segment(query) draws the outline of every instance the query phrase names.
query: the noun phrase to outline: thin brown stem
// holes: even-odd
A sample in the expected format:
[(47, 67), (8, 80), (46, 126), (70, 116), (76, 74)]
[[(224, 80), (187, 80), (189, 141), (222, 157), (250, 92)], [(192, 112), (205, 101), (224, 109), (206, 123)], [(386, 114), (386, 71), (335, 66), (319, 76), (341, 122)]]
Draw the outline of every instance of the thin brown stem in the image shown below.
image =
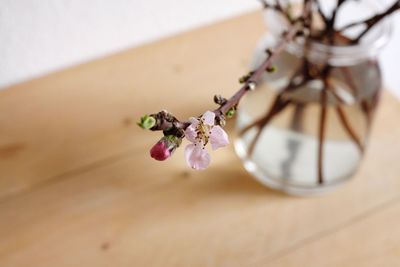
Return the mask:
[(249, 145), (247, 152), (250, 157), (253, 153), (256, 145), (265, 127), (269, 122), (269, 121), (272, 117), (270, 117), (269, 120), (266, 120), (262, 121), (260, 126), (259, 124), (258, 127), (258, 132), (257, 130), (256, 134)]
[(339, 68), (344, 78), (353, 94), (356, 99), (359, 95), (359, 91), (353, 79), (352, 80), (352, 76), (348, 67), (343, 67)]
[(327, 113), (327, 91), (325, 87), (321, 92), (320, 97), (320, 103), (321, 107), (320, 114), (319, 122), (318, 143), (318, 157), (317, 162), (318, 182), (319, 184), (323, 184), (324, 180), (323, 169), (323, 148), (325, 136), (326, 119)]
[(329, 19), (328, 18), (324, 13), (321, 6), (320, 1), (316, 0), (315, 0), (317, 11), (319, 16), (320, 16), (324, 23), (324, 27), (326, 27), (328, 24)]
[(266, 115), (251, 123), (240, 130), (239, 133), (240, 136), (243, 135), (249, 130), (254, 127), (260, 128), (260, 124), (261, 125), (265, 122), (269, 122), (269, 121), (279, 110), (282, 105), (284, 105), (282, 94), (280, 94), (276, 96), (273, 103), (267, 112)]
[(269, 9), (277, 11), (280, 15), (284, 17), (288, 22), (292, 24), (294, 22), (289, 10), (284, 8), (280, 2), (279, 0), (275, 0), (275, 3), (272, 4), (267, 2), (266, 0), (260, 0), (260, 1), (265, 9)]
[(351, 23), (343, 27), (339, 30), (337, 31), (342, 32), (352, 27), (358, 26), (360, 25), (364, 25), (366, 26), (364, 30), (354, 39), (353, 38), (352, 43), (358, 43), (362, 37), (366, 34), (377, 24), (389, 15), (400, 9), (400, 0), (394, 2), (388, 9), (365, 20), (357, 22)]
[(335, 89), (331, 86), (327, 87), (327, 89), (334, 97), (339, 103), (340, 104), (345, 104), (345, 102), (343, 98), (339, 96)]
[(251, 83), (257, 84), (260, 79), (265, 72), (265, 70), (272, 66), (274, 60), (277, 55), (281, 53), (288, 43), (295, 37), (297, 33), (300, 29), (302, 24), (300, 23), (296, 23), (291, 27), (289, 31), (284, 34), (281, 40), (277, 46), (271, 52), (261, 65), (254, 71), (246, 82), (239, 91), (232, 96), (226, 103), (218, 108), (219, 109), (214, 110), (217, 116), (225, 114), (228, 110), (237, 105), (241, 98), (249, 91)]
[(299, 84), (294, 83), (294, 79), (305, 70), (302, 68), (308, 68), (308, 64), (305, 61), (301, 68), (297, 71), (295, 73), (292, 77), (289, 83), (275, 99), (271, 107), (268, 111), (265, 116), (259, 119), (245, 127), (239, 132), (239, 135), (243, 135), (249, 130), (254, 127), (257, 127), (258, 131), (249, 146), (248, 154), (252, 154), (256, 144), (262, 132), (266, 126), (274, 117), (285, 109), (291, 102), (290, 100), (284, 98), (284, 94), (300, 87), (307, 83), (308, 80), (305, 76)]
[[(340, 68), (344, 78), (353, 94), (355, 98), (359, 98), (359, 91), (350, 73), (348, 68), (344, 67)], [(361, 109), (363, 112), (365, 116), (366, 119), (367, 131), (370, 127), (372, 118), (370, 109), (368, 104), (366, 100), (362, 99), (360, 102)]]
[[(305, 26), (305, 22), (310, 15), (312, 6), (311, 5), (312, 1), (308, 0), (304, 0), (305, 2), (302, 15), (292, 23), (288, 30), (284, 32), (278, 44), (272, 49), (268, 50), (268, 54), (267, 57), (259, 67), (249, 75), (244, 84), (239, 90), (218, 108), (214, 110), (215, 115), (220, 118), (224, 116), (229, 110), (236, 107), (241, 99), (247, 92), (255, 87), (267, 69), (271, 68), (274, 60), (285, 48), (287, 44), (293, 40), (301, 31)], [(187, 128), (190, 124), (190, 122), (186, 121), (181, 122), (170, 114), (169, 115), (173, 118), (168, 120), (163, 118), (159, 119), (160, 123), (150, 129), (155, 131), (159, 130), (166, 131), (170, 133), (181, 132)]]
[(344, 128), (352, 140), (356, 145), (362, 154), (364, 151), (364, 147), (360, 139), (356, 133), (351, 126), (343, 109), (339, 104), (337, 107), (336, 105), (336, 111)]
[[(254, 127), (258, 125), (275, 110), (275, 106), (279, 105), (279, 101), (281, 101), (283, 96), (286, 92), (289, 92), (296, 89), (303, 85), (307, 82), (308, 74), (308, 63), (305, 59), (301, 66), (292, 76), (288, 84), (282, 91), (275, 99), (271, 107), (268, 111), (265, 116), (251, 123), (242, 129), (239, 133), (239, 135), (242, 135), (249, 130)], [(295, 78), (299, 77), (299, 75), (303, 75), (301, 82), (296, 84), (294, 81)]]
[(335, 33), (335, 26), (337, 15), (341, 7), (347, 0), (338, 0), (336, 5), (332, 12), (332, 15), (328, 18), (324, 13), (322, 10), (321, 3), (317, 0), (315, 0), (315, 4), (319, 15), (322, 19), (324, 23), (324, 29), (323, 31), (318, 34), (320, 35), (315, 36), (318, 41), (319, 38), (321, 42), (324, 38), (327, 38), (329, 44), (333, 44), (335, 40), (334, 38), (335, 36), (334, 31)]
[(339, 104), (336, 105), (336, 111), (343, 126), (345, 130), (352, 140), (356, 145), (359, 149), (362, 154), (364, 150), (364, 148), (360, 138), (358, 136), (355, 131), (352, 127), (342, 107), (345, 103), (345, 102), (336, 92), (334, 88), (330, 83), (328, 79), (326, 80), (328, 86), (327, 89), (329, 90), (339, 103)]
[(243, 130), (245, 131), (241, 131), (240, 134), (244, 134), (247, 130), (255, 126), (258, 130), (255, 137), (252, 140), (249, 146), (248, 150), (248, 154), (251, 155), (253, 152), (256, 144), (261, 134), (265, 127), (275, 116), (286, 108), (290, 102), (291, 101), (283, 99), (282, 94), (279, 94), (275, 99), (274, 103), (273, 104), (270, 109), (264, 117), (256, 121), (256, 123), (252, 126), (249, 128)]
[[(218, 108), (213, 111), (217, 116), (222, 116), (226, 114), (230, 109), (236, 107), (243, 96), (257, 84), (262, 77), (266, 70), (272, 66), (274, 60), (284, 49), (289, 42), (292, 41), (298, 32), (303, 26), (302, 21), (298, 20), (295, 24), (293, 24), (289, 30), (283, 34), (282, 38), (275, 48), (270, 50), (267, 57), (259, 67), (254, 71), (251, 74), (247, 80), (241, 88), (223, 104)], [(156, 131), (168, 131), (172, 134), (179, 131), (184, 130), (191, 124), (189, 121), (180, 121), (171, 115), (171, 114), (159, 112), (158, 114), (153, 114), (154, 117), (158, 117), (158, 122), (156, 126), (149, 130)], [(170, 117), (167, 119), (161, 116), (157, 116), (160, 114), (166, 114)]]
[(389, 15), (394, 12), (400, 8), (400, 1), (397, 1), (392, 4), (387, 10), (373, 16), (365, 20), (354, 22), (344, 26), (340, 29), (337, 31), (343, 31), (355, 26), (366, 25), (367, 27), (371, 27), (380, 21), (385, 17), (388, 15)]
[(369, 130), (371, 126), (374, 113), (377, 103), (379, 102), (381, 91), (380, 89), (377, 89), (375, 93), (370, 100), (370, 101), (365, 100), (365, 99), (361, 101), (361, 107), (364, 112), (366, 117), (366, 121), (367, 125), (366, 124), (367, 131)]

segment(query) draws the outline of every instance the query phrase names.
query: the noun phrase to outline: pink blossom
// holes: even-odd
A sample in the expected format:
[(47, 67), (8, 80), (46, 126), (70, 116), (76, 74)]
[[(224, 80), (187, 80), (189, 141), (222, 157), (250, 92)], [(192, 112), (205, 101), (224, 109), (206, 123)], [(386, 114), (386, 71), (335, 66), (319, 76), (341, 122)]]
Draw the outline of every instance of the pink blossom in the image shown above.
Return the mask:
[(188, 144), (185, 149), (185, 157), (188, 164), (194, 169), (201, 170), (207, 168), (209, 164), (211, 159), (209, 154), (205, 148), (206, 147), (199, 145), (195, 144), (191, 143), (193, 144)]
[(211, 159), (209, 154), (205, 147), (209, 142), (213, 150), (223, 147), (229, 144), (228, 136), (224, 130), (219, 126), (215, 124), (215, 113), (210, 111), (206, 111), (199, 120), (195, 118), (190, 118), (191, 124), (185, 131), (185, 136), (191, 143), (186, 146), (185, 151), (185, 157), (188, 165), (197, 170), (202, 170), (208, 167)]

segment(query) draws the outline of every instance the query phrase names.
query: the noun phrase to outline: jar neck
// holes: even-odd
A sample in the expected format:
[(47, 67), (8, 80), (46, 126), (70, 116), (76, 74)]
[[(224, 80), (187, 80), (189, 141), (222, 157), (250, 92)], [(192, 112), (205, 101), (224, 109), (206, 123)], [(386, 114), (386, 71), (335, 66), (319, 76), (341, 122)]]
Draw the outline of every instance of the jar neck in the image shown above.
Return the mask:
[(364, 40), (358, 43), (354, 44), (330, 45), (312, 40), (307, 40), (304, 38), (299, 38), (287, 45), (287, 51), (300, 57), (306, 57), (310, 61), (317, 64), (329, 64), (333, 66), (339, 66), (354, 65), (372, 59), (376, 58), (379, 53), (388, 42), (391, 32), (391, 25), (389, 20), (385, 20), (379, 25), (375, 26)]

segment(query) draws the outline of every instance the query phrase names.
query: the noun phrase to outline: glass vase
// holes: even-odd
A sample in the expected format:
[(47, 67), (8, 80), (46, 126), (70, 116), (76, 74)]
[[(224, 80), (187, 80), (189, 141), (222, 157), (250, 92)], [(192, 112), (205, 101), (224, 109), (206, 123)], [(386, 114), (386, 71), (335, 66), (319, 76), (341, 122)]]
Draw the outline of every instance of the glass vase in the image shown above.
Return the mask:
[[(236, 152), (244, 162), (244, 166), (259, 181), (265, 185), (294, 195), (308, 195), (328, 191), (349, 180), (357, 169), (365, 152), (373, 117), (377, 106), (382, 85), (382, 79), (377, 57), (378, 52), (387, 41), (390, 30), (388, 23), (383, 23), (359, 44), (349, 45), (345, 36), (336, 36), (336, 44), (332, 45), (298, 40), (289, 44), (283, 53), (278, 56), (274, 64), (277, 70), (272, 73), (265, 73), (261, 82), (257, 85), (257, 89), (249, 93), (242, 101), (238, 109), (237, 127), (238, 137), (235, 143)], [(265, 49), (276, 44), (281, 32), (274, 31), (267, 34), (261, 41), (255, 51), (251, 68), (255, 69), (266, 57)]]

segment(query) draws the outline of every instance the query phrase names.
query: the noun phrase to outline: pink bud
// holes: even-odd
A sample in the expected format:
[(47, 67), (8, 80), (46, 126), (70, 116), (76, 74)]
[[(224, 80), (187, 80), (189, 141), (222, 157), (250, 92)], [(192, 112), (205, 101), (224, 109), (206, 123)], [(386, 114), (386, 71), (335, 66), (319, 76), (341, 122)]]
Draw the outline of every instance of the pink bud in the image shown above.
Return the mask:
[(151, 148), (150, 153), (151, 157), (159, 161), (163, 161), (170, 157), (171, 155), (171, 153), (168, 147), (167, 142), (166, 140), (162, 139), (158, 142)]

